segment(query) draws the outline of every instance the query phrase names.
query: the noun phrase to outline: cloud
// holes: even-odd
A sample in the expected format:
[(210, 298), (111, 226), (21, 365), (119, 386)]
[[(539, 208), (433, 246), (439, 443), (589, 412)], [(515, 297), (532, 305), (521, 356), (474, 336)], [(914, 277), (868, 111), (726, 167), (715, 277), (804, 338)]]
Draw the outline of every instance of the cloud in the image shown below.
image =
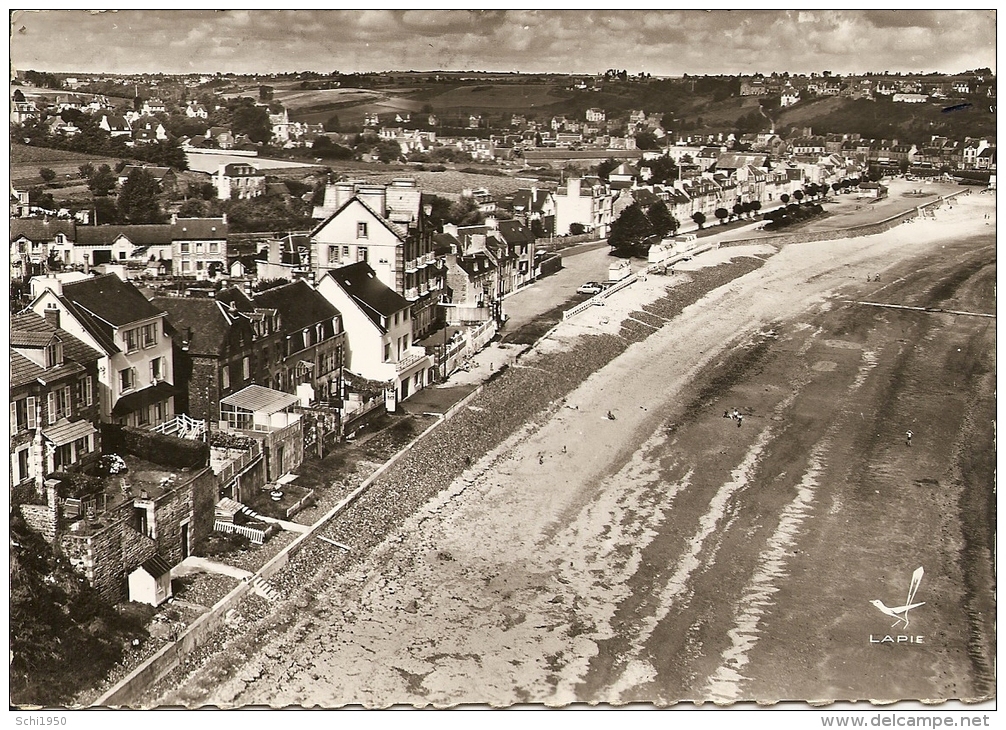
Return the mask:
[(20, 12), (11, 17), (12, 27), (25, 27), (9, 41), (13, 66), (47, 71), (114, 72), (259, 72), (309, 70), (471, 69), (593, 74), (614, 67), (660, 75), (788, 71), (798, 73), (826, 70), (836, 72), (937, 70), (955, 72), (979, 66), (995, 67), (995, 11), (798, 11), (434, 10), (158, 11), (124, 10), (112, 12), (60, 11)]

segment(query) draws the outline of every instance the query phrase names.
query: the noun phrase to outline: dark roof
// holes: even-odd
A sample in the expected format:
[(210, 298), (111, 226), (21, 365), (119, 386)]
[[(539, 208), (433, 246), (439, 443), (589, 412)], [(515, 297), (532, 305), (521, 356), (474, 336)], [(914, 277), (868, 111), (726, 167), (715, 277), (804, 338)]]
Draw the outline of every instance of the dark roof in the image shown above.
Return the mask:
[[(155, 297), (150, 301), (153, 305), (165, 311), (172, 326), (188, 344), (189, 355), (219, 355), (223, 350), (233, 320), (223, 313), (228, 305), (219, 303), (216, 299), (197, 297)], [(243, 316), (235, 311), (235, 317)]]
[(407, 308), (410, 302), (380, 281), (371, 267), (365, 262), (358, 262), (350, 265), (331, 270), (327, 274), (350, 296), (379, 328), (386, 330), (381, 321), (381, 317), (391, 317), (394, 313)]
[(32, 242), (42, 242), (53, 241), (57, 233), (62, 233), (72, 241), (75, 237), (75, 220), (62, 220), (58, 219), (44, 220), (25, 218), (10, 218), (10, 242), (23, 235)]
[(12, 349), (10, 351), (10, 368), (11, 380), (10, 385), (12, 389), (33, 382), (38, 378), (42, 377), (45, 373), (44, 369)]
[(506, 220), (498, 222), (498, 229), (504, 240), (510, 245), (524, 245), (534, 243), (535, 237), (531, 231), (519, 221), (515, 220)]
[(155, 317), (163, 312), (145, 298), (133, 284), (123, 281), (114, 273), (63, 285), (63, 297), (73, 303), (77, 309), (83, 309), (112, 326), (118, 327), (140, 320)]
[(242, 162), (243, 163), (229, 163), (224, 166), (223, 174), (230, 177), (262, 177), (266, 176), (251, 164)]
[(166, 574), (170, 574), (171, 566), (159, 556), (155, 555), (142, 563), (139, 567), (156, 579)]
[(182, 240), (226, 239), (228, 232), (228, 225), (223, 218), (177, 218), (171, 226), (173, 240)]
[(93, 246), (110, 245), (121, 235), (127, 237), (134, 245), (166, 245), (171, 243), (171, 226), (166, 224), (149, 224), (145, 225), (115, 225), (79, 226), (76, 230), (77, 235), (75, 243), (82, 246)]
[(54, 336), (58, 337), (63, 347), (63, 359), (82, 364), (95, 361), (102, 357), (101, 353), (86, 343), (79, 340), (61, 328), (54, 327), (47, 322), (44, 317), (29, 310), (13, 315), (10, 319), (11, 345), (17, 348), (17, 341), (27, 336), (34, 336), (40, 342), (43, 337), (47, 342)]
[(155, 385), (128, 394), (119, 399), (112, 410), (112, 416), (121, 416), (166, 399), (171, 396), (177, 395), (182, 391), (167, 382), (161, 381)]
[(471, 278), (472, 275), (482, 275), (496, 267), (496, 265), (489, 257), (486, 253), (480, 252), (476, 253), (457, 257), (457, 265)]
[(529, 211), (540, 212), (550, 192), (544, 189), (518, 189), (513, 195), (513, 208), (521, 207)]
[(144, 170), (156, 180), (161, 181), (169, 174), (173, 174), (171, 167), (142, 166), (132, 165), (128, 165), (119, 173), (119, 177), (127, 177), (132, 170)]
[(445, 255), (451, 253), (452, 250), (460, 250), (461, 245), (457, 238), (451, 234), (447, 233), (435, 233), (432, 238), (434, 245), (434, 253), (437, 255)]
[(282, 329), (286, 332), (299, 330), (324, 320), (330, 320), (340, 315), (339, 311), (322, 295), (302, 279), (292, 283), (269, 289), (253, 296), (252, 301), (256, 307), (275, 309), (280, 313)]

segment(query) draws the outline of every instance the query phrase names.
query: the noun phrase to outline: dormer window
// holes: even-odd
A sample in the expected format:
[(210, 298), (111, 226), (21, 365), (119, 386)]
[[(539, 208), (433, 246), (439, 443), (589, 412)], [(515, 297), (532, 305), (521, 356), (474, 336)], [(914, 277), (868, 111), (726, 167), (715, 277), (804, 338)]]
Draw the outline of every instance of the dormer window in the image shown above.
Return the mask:
[(368, 233), (367, 222), (357, 222), (357, 238), (368, 238)]
[(45, 368), (57, 367), (63, 363), (63, 354), (62, 343), (56, 340), (55, 340), (45, 347)]

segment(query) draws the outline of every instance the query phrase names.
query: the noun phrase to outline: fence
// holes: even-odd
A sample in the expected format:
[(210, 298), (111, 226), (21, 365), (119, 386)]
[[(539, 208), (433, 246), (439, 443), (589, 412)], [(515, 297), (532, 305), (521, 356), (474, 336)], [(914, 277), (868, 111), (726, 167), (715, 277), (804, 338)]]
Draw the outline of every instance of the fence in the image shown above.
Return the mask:
[(226, 486), (236, 477), (242, 473), (245, 469), (261, 457), (261, 445), (257, 440), (253, 440), (251, 447), (243, 452), (240, 456), (228, 462), (217, 474), (218, 481), (221, 486)]
[(314, 490), (310, 490), (304, 496), (293, 505), (285, 510), (284, 515), (288, 519), (303, 509), (310, 504), (314, 503), (315, 499), (315, 494)]
[(635, 282), (638, 278), (637, 274), (633, 274), (621, 280), (616, 284), (606, 289), (575, 306), (563, 312), (562, 317), (564, 322), (579, 313), (595, 305), (599, 305), (604, 304), (602, 300), (623, 289)]
[(559, 250), (576, 244), (588, 242), (596, 242), (605, 240), (595, 233), (589, 233), (587, 234), (538, 238), (534, 241), (536, 250), (550, 252)]
[(459, 338), (452, 343), (449, 343), (442, 356), (440, 364), (441, 375), (445, 378), (458, 369), (464, 361), (485, 347), (496, 334), (498, 327), (495, 320), (489, 320), (473, 328), (469, 329)]

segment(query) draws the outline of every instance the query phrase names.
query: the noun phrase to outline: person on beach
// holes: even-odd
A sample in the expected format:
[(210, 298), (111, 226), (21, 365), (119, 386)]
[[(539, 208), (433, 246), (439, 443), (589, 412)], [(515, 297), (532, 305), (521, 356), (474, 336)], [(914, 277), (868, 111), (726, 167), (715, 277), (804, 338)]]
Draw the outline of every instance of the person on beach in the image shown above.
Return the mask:
[(909, 429), (906, 433), (906, 445), (911, 448), (912, 442), (913, 432)]
[(743, 416), (744, 415), (738, 414), (737, 419), (738, 428), (740, 428), (742, 424)]
[(615, 420), (615, 417), (611, 411), (609, 410), (606, 415), (607, 420)]

